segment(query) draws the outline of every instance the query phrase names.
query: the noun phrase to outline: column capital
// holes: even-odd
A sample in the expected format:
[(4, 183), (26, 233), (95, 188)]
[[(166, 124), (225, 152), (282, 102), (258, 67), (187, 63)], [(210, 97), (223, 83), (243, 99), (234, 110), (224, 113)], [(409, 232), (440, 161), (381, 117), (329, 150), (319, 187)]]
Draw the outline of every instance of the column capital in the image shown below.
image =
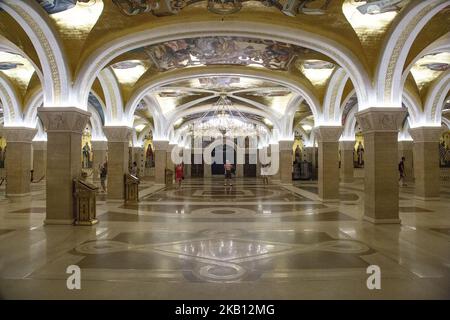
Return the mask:
[(400, 129), (407, 114), (407, 110), (403, 108), (383, 108), (374, 107), (365, 109), (355, 114), (358, 123), (359, 123), (362, 129), (363, 133), (367, 133), (376, 131), (379, 132), (396, 132)]
[(178, 144), (176, 144), (168, 143), (166, 147), (166, 151), (171, 152), (174, 148), (178, 146)]
[(91, 113), (74, 107), (38, 107), (38, 116), (42, 121), (47, 132), (72, 132), (81, 134), (90, 118)]
[(92, 140), (91, 142), (93, 150), (106, 150), (108, 149), (107, 144), (109, 142), (102, 140)]
[(341, 150), (345, 150), (349, 151), (350, 150), (354, 150), (355, 145), (356, 141), (354, 140), (341, 140), (343, 141), (339, 141), (339, 145)]
[(313, 128), (314, 131), (316, 135), (318, 141), (325, 142), (338, 142), (343, 130), (343, 126), (318, 126)]
[(414, 143), (421, 142), (439, 142), (439, 140), (441, 136), (443, 131), (441, 127), (423, 127), (411, 128), (410, 127), (409, 132), (412, 137), (414, 141)]
[(7, 141), (7, 142), (11, 142), (32, 143), (32, 140), (36, 134), (38, 130), (33, 128), (21, 127), (3, 127), (3, 132)]
[(294, 142), (295, 141), (287, 140), (280, 140), (278, 143), (280, 152), (281, 151), (285, 151), (288, 150), (292, 151), (293, 146)]
[(32, 141), (33, 149), (36, 150), (47, 150), (47, 141)]
[(166, 150), (168, 146), (169, 142), (170, 141), (164, 140), (153, 140), (153, 145), (155, 150)]
[(104, 126), (103, 129), (104, 133), (107, 138), (108, 142), (127, 142), (129, 141), (131, 136), (132, 128), (131, 128), (127, 126)]
[(412, 150), (413, 148), (413, 141), (411, 140), (401, 140), (399, 141), (398, 142), (398, 149), (402, 151), (403, 150)]

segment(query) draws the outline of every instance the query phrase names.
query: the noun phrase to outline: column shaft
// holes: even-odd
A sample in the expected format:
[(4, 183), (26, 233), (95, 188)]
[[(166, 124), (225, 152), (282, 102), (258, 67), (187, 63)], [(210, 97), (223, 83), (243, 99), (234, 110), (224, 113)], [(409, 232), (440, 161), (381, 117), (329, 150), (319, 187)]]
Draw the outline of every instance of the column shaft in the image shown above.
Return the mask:
[(6, 127), (4, 131), (7, 143), (6, 162), (6, 175), (7, 179), (6, 186), (6, 195), (9, 197), (25, 196), (30, 194), (31, 172), (31, 142), (37, 131), (36, 129), (19, 127)]
[(363, 131), (365, 146), (365, 159), (364, 168), (365, 172), (364, 219), (373, 223), (400, 223), (399, 215), (398, 166), (397, 168), (398, 146), (398, 130), (401, 125), (406, 114), (405, 110), (401, 108), (368, 108), (356, 114), (357, 120), (361, 126)]
[(124, 175), (129, 172), (128, 168), (129, 160), (129, 141), (131, 132), (131, 128), (123, 126), (108, 126), (104, 128), (104, 132), (108, 140), (108, 154), (107, 177), (107, 198), (113, 200), (124, 200)]
[(324, 201), (337, 200), (339, 199), (339, 177), (338, 150), (339, 144), (338, 140), (342, 132), (342, 127), (334, 126), (319, 126), (314, 129), (317, 135), (318, 141), (318, 190), (319, 198)]
[(82, 132), (91, 114), (80, 109), (71, 107), (53, 107), (51, 108), (38, 108), (38, 113), (46, 129), (47, 135), (46, 206), (46, 217), (45, 224), (72, 224), (74, 220), (73, 179), (80, 177), (81, 167)]
[(106, 141), (91, 141), (92, 145), (93, 153), (93, 176), (94, 180), (98, 180), (100, 178), (99, 173), (100, 175), (99, 169), (102, 164), (107, 160), (107, 154), (108, 142)]
[(439, 199), (440, 193), (440, 179), (439, 156), (439, 139), (441, 135), (441, 127), (419, 127), (417, 128), (410, 129), (410, 133), (414, 140), (413, 152), (414, 152), (415, 197), (421, 200), (434, 200)]
[(279, 169), (280, 175), (280, 181), (284, 184), (288, 184), (292, 183), (293, 156), (293, 152), (292, 148), (293, 144), (293, 141), (279, 141), (279, 155), (280, 159), (279, 163), (280, 167)]
[(165, 180), (166, 158), (167, 152), (166, 150), (168, 146), (168, 141), (164, 141), (160, 140), (162, 141), (153, 141), (155, 158), (155, 183), (158, 184), (165, 184)]
[(345, 183), (353, 182), (354, 178), (354, 168), (353, 157), (355, 141), (340, 141), (340, 158), (341, 162), (340, 173), (341, 181)]
[(33, 150), (33, 176), (35, 181), (39, 180), (40, 179), (46, 175), (47, 152), (47, 142), (45, 141), (34, 141), (32, 142)]

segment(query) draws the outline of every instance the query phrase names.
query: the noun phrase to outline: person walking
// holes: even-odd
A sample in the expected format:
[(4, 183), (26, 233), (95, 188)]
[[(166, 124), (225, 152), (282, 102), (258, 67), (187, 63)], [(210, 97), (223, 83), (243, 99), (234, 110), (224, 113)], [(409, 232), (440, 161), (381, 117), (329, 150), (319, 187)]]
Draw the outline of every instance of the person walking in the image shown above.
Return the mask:
[(268, 174), (268, 168), (269, 164), (262, 164), (261, 167), (261, 176), (263, 180), (263, 184), (266, 185), (270, 184), (269, 183)]
[(105, 183), (107, 175), (107, 162), (105, 161), (100, 167), (100, 178), (102, 190), (105, 194), (106, 190), (106, 185)]
[(405, 157), (402, 157), (400, 162), (399, 163), (398, 168), (400, 177), (399, 178), (399, 182), (403, 183), (402, 184), (402, 186), (407, 186), (407, 184), (405, 182), (405, 165), (404, 160), (405, 162)]
[(225, 172), (225, 177), (224, 186), (226, 186), (228, 180), (229, 186), (232, 186), (231, 180), (232, 176), (232, 171), (233, 167), (229, 160), (227, 160), (224, 166)]
[(184, 167), (183, 163), (180, 163), (176, 166), (175, 170), (175, 174), (176, 182), (178, 182), (178, 186), (180, 189), (182, 182), (182, 181), (184, 178)]

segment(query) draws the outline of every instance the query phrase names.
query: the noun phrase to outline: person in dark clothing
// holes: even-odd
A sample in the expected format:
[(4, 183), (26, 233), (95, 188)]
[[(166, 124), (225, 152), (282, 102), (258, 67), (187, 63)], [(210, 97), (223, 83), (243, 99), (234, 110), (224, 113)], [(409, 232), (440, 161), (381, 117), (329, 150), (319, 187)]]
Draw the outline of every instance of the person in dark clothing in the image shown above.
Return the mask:
[(407, 186), (404, 179), (405, 179), (405, 157), (402, 157), (401, 161), (399, 163), (398, 168), (400, 177), (399, 178), (399, 182), (403, 183), (402, 184), (402, 186)]

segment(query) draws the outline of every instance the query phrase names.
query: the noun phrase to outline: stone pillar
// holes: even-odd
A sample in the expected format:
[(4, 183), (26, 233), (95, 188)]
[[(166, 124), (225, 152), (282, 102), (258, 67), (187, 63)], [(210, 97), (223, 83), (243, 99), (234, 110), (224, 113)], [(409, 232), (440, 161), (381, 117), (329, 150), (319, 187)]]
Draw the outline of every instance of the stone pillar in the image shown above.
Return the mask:
[(401, 140), (403, 141), (398, 141), (398, 162), (400, 162), (402, 157), (405, 157), (405, 163), (404, 161), (405, 169), (405, 182), (413, 182), (414, 180), (413, 156), (413, 141)]
[(236, 164), (236, 177), (243, 177), (244, 175), (244, 164)]
[(166, 150), (167, 154), (166, 155), (166, 167), (171, 170), (175, 172), (175, 164), (172, 159), (172, 154), (171, 156), (172, 151), (177, 145), (178, 144), (173, 144), (169, 143)]
[(293, 152), (292, 148), (293, 146), (293, 141), (279, 141), (279, 159), (280, 159), (279, 163), (280, 181), (284, 184), (288, 184), (292, 183), (293, 158)]
[(439, 140), (442, 133), (441, 127), (420, 127), (416, 128), (408, 129), (414, 141), (413, 151), (414, 155), (415, 197), (420, 200), (435, 200), (439, 199), (440, 193), (440, 178), (439, 155)]
[(166, 158), (168, 145), (168, 141), (160, 140), (158, 141), (153, 141), (154, 150), (155, 162), (155, 183), (158, 184), (165, 184), (165, 180)]
[(364, 137), (365, 147), (365, 159), (364, 168), (365, 172), (364, 205), (364, 219), (373, 223), (400, 223), (399, 212), (398, 161), (398, 131), (406, 115), (406, 110), (401, 108), (369, 108), (356, 113), (356, 118), (362, 129)]
[(334, 201), (339, 200), (339, 172), (338, 153), (339, 143), (338, 141), (343, 129), (341, 126), (319, 126), (314, 128), (318, 143), (318, 192), (319, 198), (323, 201)]
[(256, 176), (257, 178), (261, 177), (261, 164), (259, 155), (259, 151), (261, 150), (257, 149), (257, 153), (256, 170)]
[(137, 162), (138, 174), (139, 177), (143, 177), (144, 176), (145, 166), (145, 159), (144, 148), (139, 146), (134, 146), (133, 149), (132, 153), (133, 155), (133, 162)]
[(9, 197), (15, 197), (26, 196), (30, 194), (31, 172), (31, 151), (32, 140), (37, 132), (37, 129), (22, 127), (4, 127), (3, 131), (7, 142), (6, 163), (5, 165), (7, 182), (6, 183), (6, 195)]
[(104, 132), (108, 140), (108, 152), (107, 185), (107, 198), (111, 200), (124, 200), (124, 175), (129, 172), (128, 163), (129, 165), (129, 142), (131, 134), (131, 128), (124, 126), (104, 126)]
[(46, 182), (46, 217), (45, 224), (72, 224), (74, 220), (73, 179), (78, 178), (81, 172), (81, 154), (82, 132), (91, 115), (90, 113), (74, 107), (39, 107), (38, 114), (43, 123), (47, 133), (47, 159)]
[(35, 181), (36, 181), (40, 179), (46, 175), (47, 150), (47, 141), (34, 141), (32, 142), (33, 150), (33, 176)]
[[(278, 157), (279, 161), (279, 166), (277, 172), (271, 176), (272, 179), (276, 181), (280, 181), (281, 173), (281, 160), (280, 153), (281, 153), (279, 144), (277, 143), (278, 144), (271, 143), (270, 146), (268, 154), (269, 154), (271, 158), (279, 156)], [(278, 155), (276, 153), (275, 155), (275, 150), (278, 150)]]
[(354, 181), (354, 152), (355, 140), (351, 141), (339, 141), (341, 159), (341, 163), (340, 172), (341, 182), (348, 183)]
[(99, 171), (99, 167), (107, 160), (107, 156), (108, 142), (106, 141), (91, 141), (93, 152), (93, 176), (94, 180), (98, 180), (100, 178), (99, 176), (100, 172)]
[(204, 175), (202, 175), (206, 178), (208, 178), (212, 177), (212, 171), (211, 164), (207, 164), (206, 163), (202, 164), (204, 165), (203, 170), (204, 168)]

